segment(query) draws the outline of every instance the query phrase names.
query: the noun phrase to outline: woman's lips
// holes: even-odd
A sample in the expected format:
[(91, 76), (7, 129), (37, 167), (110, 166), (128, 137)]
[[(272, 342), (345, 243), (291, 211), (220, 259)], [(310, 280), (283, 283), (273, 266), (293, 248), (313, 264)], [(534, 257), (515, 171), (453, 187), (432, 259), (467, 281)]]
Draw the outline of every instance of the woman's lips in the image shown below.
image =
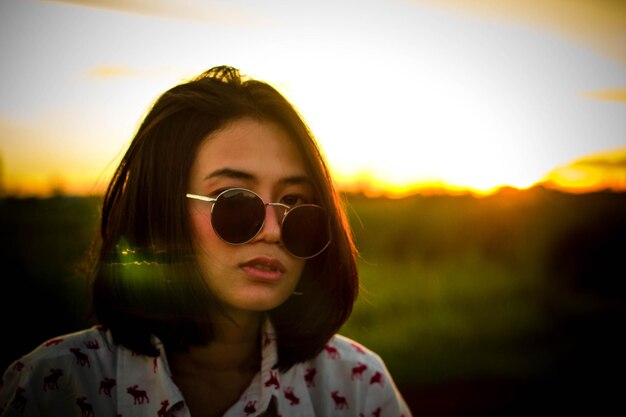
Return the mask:
[(281, 262), (276, 259), (268, 257), (257, 257), (240, 264), (240, 268), (248, 275), (261, 280), (278, 280), (285, 272), (285, 268)]

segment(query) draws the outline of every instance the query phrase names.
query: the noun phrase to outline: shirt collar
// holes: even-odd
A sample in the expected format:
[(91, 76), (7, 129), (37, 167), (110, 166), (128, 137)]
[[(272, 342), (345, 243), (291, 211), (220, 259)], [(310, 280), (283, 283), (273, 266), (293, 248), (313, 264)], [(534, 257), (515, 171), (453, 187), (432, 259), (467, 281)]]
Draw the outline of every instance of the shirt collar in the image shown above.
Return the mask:
[[(277, 336), (274, 328), (270, 320), (266, 318), (261, 336), (262, 350), (262, 359), (261, 370), (241, 398), (239, 406), (255, 405), (253, 401), (258, 401), (258, 406), (255, 413), (249, 415), (252, 417), (263, 413), (274, 399), (277, 415), (309, 415), (314, 416), (314, 411), (308, 389), (305, 384), (304, 367), (298, 364), (283, 373), (275, 368), (278, 361)], [(238, 409), (239, 414), (242, 409)]]

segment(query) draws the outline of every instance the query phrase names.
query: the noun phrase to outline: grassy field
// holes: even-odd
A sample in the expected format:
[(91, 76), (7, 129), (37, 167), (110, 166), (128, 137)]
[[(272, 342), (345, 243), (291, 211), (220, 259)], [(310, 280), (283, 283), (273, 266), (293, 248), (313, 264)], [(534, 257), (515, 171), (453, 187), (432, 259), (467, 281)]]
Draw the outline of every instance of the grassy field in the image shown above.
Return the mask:
[[(346, 196), (346, 205), (360, 253), (362, 288), (354, 313), (341, 331), (381, 354), (416, 415), (510, 415), (543, 410), (564, 411), (616, 406), (623, 385), (612, 383), (611, 375), (622, 376), (625, 368), (623, 333), (626, 304), (624, 257), (626, 253), (626, 194), (603, 193), (572, 195), (536, 188), (524, 191), (505, 190), (489, 197), (455, 196), (410, 197), (402, 199), (370, 199), (356, 195)], [(4, 338), (0, 352), (0, 367), (47, 338), (86, 326), (86, 286), (77, 267), (87, 252), (98, 222), (98, 198), (58, 198), (42, 200), (0, 199), (3, 277), (0, 292), (5, 296), (0, 311)]]

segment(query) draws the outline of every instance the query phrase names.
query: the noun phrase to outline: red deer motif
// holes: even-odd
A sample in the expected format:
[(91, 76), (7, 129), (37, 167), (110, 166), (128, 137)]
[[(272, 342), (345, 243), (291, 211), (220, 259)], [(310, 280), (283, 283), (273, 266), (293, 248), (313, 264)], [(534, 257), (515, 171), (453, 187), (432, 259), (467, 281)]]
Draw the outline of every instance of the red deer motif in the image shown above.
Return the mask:
[(357, 366), (352, 368), (351, 377), (352, 380), (357, 379), (362, 380), (362, 377), (365, 370), (367, 370), (367, 365), (359, 362)]
[(315, 387), (315, 383), (314, 379), (316, 374), (316, 368), (307, 368), (304, 376), (307, 387)]
[(64, 339), (62, 338), (57, 338), (49, 340), (43, 344), (45, 345), (43, 346), (48, 347), (60, 344)]
[(244, 409), (244, 412), (246, 413), (246, 417), (247, 416), (256, 412), (256, 401), (248, 401)]
[(88, 349), (96, 350), (99, 349), (99, 344), (97, 340), (92, 340), (84, 342), (85, 347)]
[(94, 413), (92, 405), (86, 402), (86, 397), (79, 397), (81, 398), (77, 398), (76, 403), (79, 407), (81, 412), (81, 417), (94, 417)]
[(291, 406), (296, 405), (300, 403), (300, 399), (293, 392), (293, 387), (286, 387), (284, 393), (285, 398), (289, 400)]
[(63, 371), (60, 369), (50, 369), (50, 373), (48, 376), (44, 377), (44, 383), (43, 390), (46, 391), (49, 389), (51, 390), (59, 388), (58, 383), (59, 378), (63, 375)]
[(70, 348), (69, 350), (75, 355), (77, 362), (80, 366), (85, 367), (85, 366), (90, 367), (90, 362), (88, 357), (86, 354), (82, 353), (80, 348)]
[(12, 408), (21, 412), (23, 412), (25, 408), (27, 401), (23, 394), (25, 392), (25, 388), (19, 387), (17, 389), (14, 397), (10, 404)]
[(372, 385), (376, 383), (380, 384), (382, 386), (384, 383), (383, 376), (380, 372), (376, 372), (371, 378), (370, 381), (370, 385)]
[(133, 404), (135, 405), (139, 404), (143, 404), (145, 400), (145, 402), (149, 403), (149, 399), (145, 390), (140, 390), (138, 389), (138, 385), (134, 385), (132, 386), (127, 388), (127, 393), (133, 396), (134, 401)]
[(169, 405), (169, 401), (167, 400), (165, 400), (161, 402), (161, 407), (157, 412), (157, 417), (165, 417), (167, 412), (167, 408)]
[(327, 353), (329, 358), (332, 359), (336, 359), (340, 358), (340, 354), (338, 350), (334, 347), (330, 345), (326, 344), (324, 348)]
[(365, 355), (366, 353), (364, 349), (359, 345), (355, 343), (351, 343), (352, 347), (360, 354)]
[(100, 382), (99, 393), (100, 394), (105, 393), (103, 394), (111, 398), (111, 392), (112, 388), (116, 385), (116, 380), (112, 378), (108, 378), (106, 377)]
[(335, 409), (341, 409), (339, 410), (348, 409), (349, 407), (346, 399), (344, 396), (340, 396), (338, 391), (333, 391), (331, 394), (333, 401), (334, 399), (335, 405)]
[(270, 376), (266, 382), (264, 383), (265, 387), (268, 387), (272, 386), (276, 389), (280, 389), (280, 383), (278, 379), (278, 375), (276, 372), (270, 371)]

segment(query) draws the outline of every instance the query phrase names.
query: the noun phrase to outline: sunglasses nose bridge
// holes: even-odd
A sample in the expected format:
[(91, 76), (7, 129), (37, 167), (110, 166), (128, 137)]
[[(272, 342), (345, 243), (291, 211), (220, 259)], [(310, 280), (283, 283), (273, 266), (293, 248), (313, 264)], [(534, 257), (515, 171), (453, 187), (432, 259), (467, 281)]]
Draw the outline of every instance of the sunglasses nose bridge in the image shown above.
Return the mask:
[(280, 241), (281, 237), (281, 227), (284, 216), (288, 207), (280, 203), (265, 203), (265, 217), (259, 234), (262, 238), (273, 241)]
[[(275, 215), (276, 220), (279, 226), (282, 224), (282, 221), (286, 215), (290, 207), (284, 204), (280, 203), (275, 203), (269, 202), (271, 203), (265, 203), (266, 209), (268, 211), (273, 211)], [(266, 211), (266, 215), (268, 214)]]

